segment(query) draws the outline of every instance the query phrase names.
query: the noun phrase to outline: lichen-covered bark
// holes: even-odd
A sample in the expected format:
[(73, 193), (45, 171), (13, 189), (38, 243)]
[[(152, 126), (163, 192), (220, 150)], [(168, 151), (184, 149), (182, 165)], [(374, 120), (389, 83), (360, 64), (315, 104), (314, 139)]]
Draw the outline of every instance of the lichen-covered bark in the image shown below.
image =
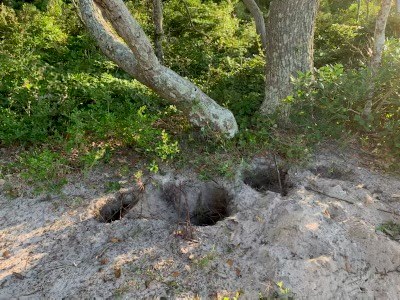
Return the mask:
[(155, 37), (154, 41), (155, 45), (155, 53), (160, 63), (163, 64), (164, 56), (162, 43), (164, 38), (163, 23), (163, 11), (162, 0), (153, 0), (153, 15), (154, 31)]
[(207, 127), (215, 131), (223, 133), (228, 137), (232, 137), (237, 133), (238, 129), (234, 116), (230, 111), (220, 106), (192, 83), (171, 70), (161, 65), (154, 52), (150, 42), (141, 27), (132, 16), (122, 0), (79, 0), (82, 17), (88, 29), (95, 39), (104, 53), (124, 70), (136, 79), (152, 89), (161, 96), (175, 104), (186, 113), (193, 124), (202, 127)]
[(255, 20), (256, 30), (260, 37), (264, 51), (266, 49), (267, 41), (266, 31), (264, 18), (262, 12), (259, 7), (255, 1), (256, 0), (243, 0), (243, 2)]
[(373, 49), (370, 64), (371, 74), (371, 78), (370, 89), (369, 93), (363, 113), (364, 117), (368, 117), (371, 113), (373, 104), (374, 88), (374, 78), (381, 64), (384, 45), (385, 43), (385, 32), (387, 21), (391, 8), (392, 0), (382, 0), (381, 7), (377, 17), (375, 27)]
[(281, 100), (290, 95), (292, 91), (291, 77), (296, 76), (298, 71), (305, 72), (313, 70), (313, 42), (315, 23), (319, 2), (318, 0), (289, 0), (285, 1), (275, 0), (270, 3), (270, 9), (266, 27), (268, 33), (267, 37), (266, 60), (266, 78), (265, 99), (261, 108), (262, 113), (267, 114), (274, 113)]

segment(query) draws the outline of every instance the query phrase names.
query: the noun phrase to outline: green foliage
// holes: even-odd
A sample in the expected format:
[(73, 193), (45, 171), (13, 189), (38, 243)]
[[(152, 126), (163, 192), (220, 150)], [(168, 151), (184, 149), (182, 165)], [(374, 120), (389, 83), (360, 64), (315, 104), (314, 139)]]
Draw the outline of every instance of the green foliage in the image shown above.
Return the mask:
[(0, 120), (0, 141), (5, 144), (12, 143), (16, 141), (25, 141), (29, 142), (46, 140), (48, 136), (57, 134), (64, 125), (65, 117), (76, 104), (73, 100), (69, 102), (68, 91), (72, 84), (64, 73), (65, 69), (49, 64), (49, 57), (59, 63), (66, 54), (67, 33), (52, 9), (47, 13), (40, 12), (34, 6), (24, 5), (20, 11), (14, 11), (5, 6), (1, 7), (0, 30), (0, 109), (2, 113)]
[[(354, 67), (365, 66), (368, 62), (370, 56), (371, 46), (375, 28), (376, 17), (380, 8), (381, 1), (372, 1), (362, 0), (360, 10), (358, 10), (358, 1), (321, 0), (320, 10), (317, 19), (317, 23), (315, 37), (315, 66), (321, 67), (327, 64), (335, 64), (340, 63), (347, 67)], [(392, 8), (392, 12), (388, 20), (386, 31), (386, 36), (390, 38), (398, 38), (400, 35), (400, 16)]]
[(392, 221), (389, 221), (377, 226), (376, 230), (384, 233), (390, 237), (391, 239), (396, 240), (398, 241), (400, 238), (400, 224), (396, 223)]
[(7, 145), (17, 142), (29, 143), (48, 142), (55, 139), (64, 143), (67, 150), (74, 154), (78, 153), (80, 163), (86, 168), (90, 168), (104, 157), (115, 144), (135, 147), (139, 151), (166, 160), (172, 158), (179, 150), (178, 146), (165, 129), (159, 128), (154, 124), (161, 118), (172, 114), (171, 109), (163, 109), (158, 98), (137, 82), (129, 80), (116, 66), (105, 59), (81, 29), (76, 16), (67, 22), (62, 16), (71, 14), (72, 7), (54, 0), (47, 10), (41, 12), (35, 6), (26, 4), (16, 11), (6, 6), (1, 6), (0, 81), (0, 142)]
[[(374, 151), (384, 153), (388, 148), (396, 155), (400, 154), (400, 88), (399, 79), (400, 65), (398, 48), (394, 47), (392, 52), (389, 47), (383, 67), (375, 78), (371, 78), (370, 71), (366, 68), (345, 71), (342, 65), (325, 66), (317, 70), (313, 79), (309, 74), (300, 74), (295, 81), (296, 91), (293, 96), (287, 97), (286, 102), (291, 104), (290, 122), (302, 133), (306, 133), (307, 139), (317, 141), (325, 138), (346, 139), (350, 135), (358, 135), (362, 141), (372, 146)], [(373, 97), (374, 109), (368, 120), (363, 115), (363, 111), (366, 101), (370, 94), (371, 84), (376, 88)]]
[(65, 179), (65, 175), (69, 170), (66, 159), (58, 152), (47, 149), (41, 150), (38, 149), (22, 154), (19, 161), (16, 165), (17, 168), (21, 170), (21, 177), (29, 182), (34, 183), (39, 191), (42, 189), (49, 189), (56, 190), (66, 183)]
[(218, 68), (210, 68), (208, 82), (204, 84), (207, 85), (210, 96), (231, 110), (234, 114), (241, 129), (243, 129), (249, 126), (254, 115), (258, 110), (264, 98), (264, 74), (265, 58), (257, 55), (250, 58), (239, 61), (227, 57)]
[(211, 1), (189, 0), (182, 0), (178, 1), (167, 1), (164, 6), (165, 22), (166, 34), (165, 53), (167, 64), (180, 74), (188, 77), (207, 82), (212, 75), (212, 69), (218, 68), (223, 61), (235, 60), (239, 62), (245, 57), (250, 57), (254, 54), (258, 54), (258, 39), (255, 31), (254, 26), (251, 22), (239, 19), (234, 16), (237, 1), (223, 1), (215, 2)]
[(110, 192), (117, 191), (120, 189), (121, 189), (121, 184), (119, 182), (115, 181), (109, 181), (108, 183), (107, 181), (106, 188), (106, 192)]
[[(70, 1), (54, 0), (38, 0), (30, 1), (9, 0), (0, 5), (0, 146), (23, 144), (38, 149), (59, 149), (59, 153), (48, 150), (30, 152), (21, 158), (25, 178), (30, 181), (38, 171), (37, 179), (52, 182), (67, 172), (67, 165), (88, 170), (100, 162), (107, 163), (115, 150), (121, 147), (128, 147), (146, 159), (149, 172), (158, 172), (162, 161), (176, 160), (186, 164), (190, 162), (204, 179), (219, 176), (234, 177), (235, 166), (248, 156), (272, 150), (288, 159), (297, 160), (308, 156), (313, 144), (327, 138), (345, 139), (351, 135), (358, 135), (363, 143), (374, 146), (374, 150), (382, 152), (387, 148), (396, 153), (400, 152), (399, 96), (400, 68), (399, 40), (389, 38), (382, 68), (375, 80), (374, 111), (369, 120), (361, 116), (372, 80), (367, 68), (369, 40), (372, 35), (379, 1), (371, 1), (367, 12), (364, 1), (357, 20), (357, 4), (353, 1), (324, 0), (319, 14), (316, 35), (315, 63), (318, 68), (313, 79), (310, 74), (301, 74), (295, 82), (296, 90), (282, 108), (287, 114), (287, 104), (291, 105), (288, 117), (294, 126), (287, 126), (278, 115), (265, 117), (257, 113), (264, 96), (264, 69), (265, 61), (252, 19), (240, 1), (228, 1), (172, 0), (164, 2), (165, 63), (178, 73), (191, 79), (220, 104), (228, 108), (234, 113), (240, 128), (239, 134), (230, 141), (216, 135), (213, 139), (204, 132), (193, 131), (188, 122), (174, 106), (169, 106), (141, 84), (133, 80), (114, 64), (104, 57), (84, 29)], [(151, 39), (154, 34), (150, 4), (143, 1), (124, 1)], [(399, 16), (392, 15), (388, 24), (388, 37), (398, 36)], [(270, 1), (260, 1), (266, 10)]]
[(319, 26), (315, 36), (315, 63), (317, 67), (326, 65), (327, 64), (344, 63), (347, 65), (352, 65), (357, 66), (362, 65), (364, 60), (363, 53), (366, 55), (368, 43), (367, 37), (363, 33), (363, 28), (359, 25), (352, 25), (333, 23), (332, 24), (329, 15), (320, 15), (318, 19)]
[[(165, 107), (161, 100), (146, 88), (131, 79), (102, 55), (82, 27), (71, 4), (57, 0), (37, 1), (33, 4), (24, 4), (14, 1), (0, 7), (0, 143), (4, 145), (19, 143), (32, 144), (55, 143), (65, 150), (64, 155), (74, 167), (78, 166), (88, 170), (100, 162), (106, 162), (116, 147), (127, 146), (146, 156), (149, 162), (148, 170), (158, 172), (160, 160), (171, 160), (181, 152), (178, 143), (171, 135), (170, 131), (183, 133), (190, 128), (174, 107)], [(244, 128), (263, 99), (263, 57), (257, 56), (260, 48), (251, 18), (241, 19), (234, 17), (238, 2), (205, 2), (191, 0), (186, 2), (178, 1), (165, 2), (165, 27), (167, 34), (165, 49), (167, 63), (180, 73), (191, 77), (221, 103), (233, 109)], [(150, 7), (143, 2), (127, 1), (128, 6), (151, 37), (153, 33)], [(231, 173), (228, 166), (219, 166), (219, 173)], [(241, 84), (249, 78), (253, 79), (246, 85)]]

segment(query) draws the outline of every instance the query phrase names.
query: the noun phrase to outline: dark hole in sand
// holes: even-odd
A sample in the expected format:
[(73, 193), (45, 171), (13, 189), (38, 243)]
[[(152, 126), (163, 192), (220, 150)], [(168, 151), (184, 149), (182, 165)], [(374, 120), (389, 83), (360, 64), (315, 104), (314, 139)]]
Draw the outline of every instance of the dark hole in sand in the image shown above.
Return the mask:
[(188, 223), (197, 226), (210, 226), (214, 225), (219, 221), (229, 216), (231, 212), (230, 205), (231, 197), (226, 189), (216, 184), (210, 182), (206, 182), (193, 186), (189, 184), (183, 184), (177, 185), (173, 183), (166, 186), (163, 190), (163, 196), (164, 200), (173, 205), (177, 213), (179, 222)]
[(254, 189), (260, 192), (271, 191), (276, 193), (280, 193), (282, 196), (286, 196), (291, 186), (288, 180), (288, 171), (283, 168), (279, 168), (264, 166), (266, 167), (258, 167), (251, 170), (246, 170), (243, 175), (243, 179), (244, 183), (248, 185)]
[(197, 206), (191, 218), (191, 224), (199, 226), (206, 226), (215, 225), (219, 221), (224, 219), (229, 216), (229, 211), (228, 207), (230, 198), (228, 194), (225, 190), (221, 188), (222, 189), (216, 189), (211, 192), (212, 197), (207, 199)]
[(114, 221), (122, 219), (131, 208), (136, 204), (138, 200), (136, 198), (133, 194), (120, 194), (114, 199), (107, 202), (99, 211), (97, 218), (98, 221), (106, 223), (110, 223)]

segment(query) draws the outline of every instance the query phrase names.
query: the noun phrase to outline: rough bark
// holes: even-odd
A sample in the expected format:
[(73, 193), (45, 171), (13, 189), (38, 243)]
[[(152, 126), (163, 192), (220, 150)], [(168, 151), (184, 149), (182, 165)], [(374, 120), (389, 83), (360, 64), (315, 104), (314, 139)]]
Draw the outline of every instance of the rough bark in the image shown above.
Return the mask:
[(396, 10), (399, 15), (400, 13), (400, 0), (397, 0), (396, 3)]
[(266, 78), (265, 99), (261, 108), (262, 113), (267, 114), (271, 114), (275, 112), (277, 107), (281, 101), (292, 93), (293, 87), (291, 81), (292, 76), (296, 77), (298, 71), (307, 72), (313, 70), (313, 42), (315, 27), (315, 23), (319, 2), (318, 0), (289, 0), (285, 1), (275, 0), (270, 3), (270, 9), (266, 27), (268, 33), (267, 38), (266, 63)]
[(373, 44), (373, 49), (370, 63), (371, 77), (370, 90), (363, 113), (366, 118), (371, 114), (373, 104), (374, 88), (374, 78), (381, 64), (383, 51), (385, 42), (385, 32), (387, 21), (391, 8), (392, 0), (382, 0), (381, 7), (376, 20)]
[(155, 47), (155, 53), (160, 63), (163, 64), (164, 58), (163, 48), (162, 43), (164, 38), (163, 23), (163, 9), (162, 0), (153, 0), (153, 20), (155, 32), (154, 31), (155, 37), (155, 41), (154, 39)]
[(190, 121), (197, 126), (204, 127), (224, 134), (228, 137), (233, 137), (238, 129), (234, 116), (230, 111), (220, 106), (193, 84), (176, 73), (160, 64), (152, 48), (151, 43), (138, 23), (132, 16), (122, 0), (79, 0), (82, 17), (89, 31), (94, 37), (102, 51), (112, 60), (129, 74), (142, 83), (152, 89), (162, 97), (176, 105), (189, 116)]
[(256, 29), (257, 32), (260, 36), (262, 44), (264, 50), (266, 49), (267, 41), (266, 30), (265, 23), (262, 11), (260, 9), (255, 0), (243, 0), (243, 2), (253, 17), (255, 21)]

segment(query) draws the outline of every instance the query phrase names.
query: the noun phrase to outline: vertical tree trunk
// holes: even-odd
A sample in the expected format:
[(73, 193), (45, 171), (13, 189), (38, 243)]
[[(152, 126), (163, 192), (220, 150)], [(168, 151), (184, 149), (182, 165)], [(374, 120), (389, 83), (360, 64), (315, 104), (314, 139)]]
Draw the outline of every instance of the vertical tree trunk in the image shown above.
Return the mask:
[(400, 0), (397, 0), (396, 3), (396, 10), (399, 15), (400, 13)]
[(259, 7), (255, 1), (256, 0), (243, 0), (243, 2), (248, 10), (249, 10), (255, 21), (256, 29), (257, 32), (260, 36), (262, 44), (264, 51), (265, 51), (267, 43), (266, 29), (263, 14)]
[(318, 0), (273, 0), (270, 5), (270, 9), (266, 29), (268, 33), (267, 38), (266, 63), (266, 78), (265, 99), (261, 108), (262, 113), (267, 114), (274, 113), (281, 100), (292, 94), (292, 89), (291, 76), (296, 77), (298, 71), (305, 72), (312, 72), (313, 68), (313, 42), (316, 18), (319, 2)]
[(136, 79), (152, 89), (162, 97), (176, 105), (189, 116), (192, 123), (201, 127), (207, 127), (215, 131), (223, 133), (228, 137), (233, 137), (237, 132), (238, 128), (233, 114), (228, 110), (220, 106), (192, 83), (160, 64), (145, 33), (137, 22), (132, 16), (122, 0), (79, 0), (81, 14), (86, 26), (97, 42), (102, 51), (119, 66)]
[(363, 113), (366, 118), (371, 114), (373, 102), (374, 90), (374, 80), (377, 72), (381, 64), (384, 45), (385, 43), (385, 32), (387, 20), (391, 9), (392, 0), (382, 0), (381, 7), (377, 17), (375, 28), (372, 55), (370, 63), (371, 75), (370, 91), (367, 100)]
[(155, 29), (155, 53), (160, 63), (163, 64), (164, 60), (164, 56), (162, 43), (164, 38), (163, 23), (163, 9), (162, 0), (153, 0), (153, 21)]

